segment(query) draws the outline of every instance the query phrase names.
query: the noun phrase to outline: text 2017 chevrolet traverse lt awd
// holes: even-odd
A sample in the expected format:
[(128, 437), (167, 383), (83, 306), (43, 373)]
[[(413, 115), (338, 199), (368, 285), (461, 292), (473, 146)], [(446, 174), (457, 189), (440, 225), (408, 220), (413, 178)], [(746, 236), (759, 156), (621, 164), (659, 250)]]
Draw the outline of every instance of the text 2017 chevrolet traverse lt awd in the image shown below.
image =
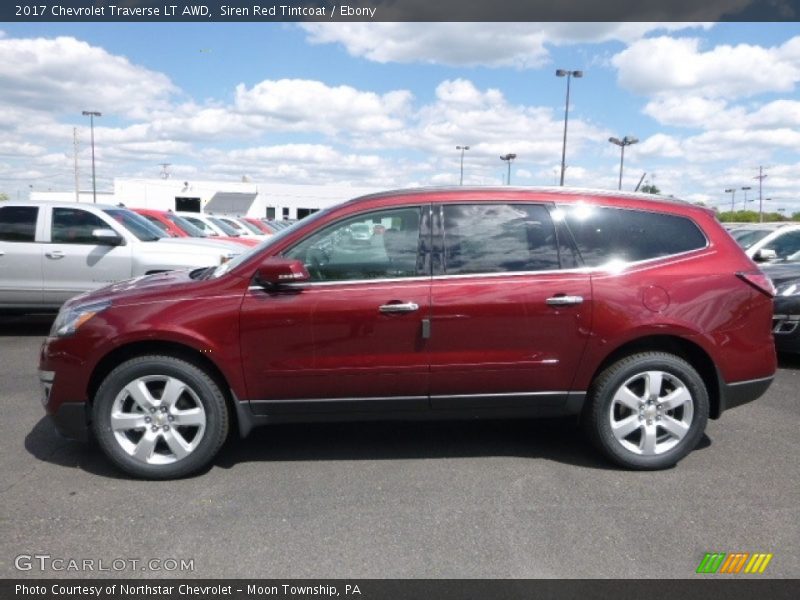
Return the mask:
[[(671, 467), (697, 445), (708, 419), (761, 396), (770, 384), (777, 368), (771, 328), (773, 286), (706, 209), (673, 200), (605, 192), (459, 188), (392, 192), (363, 197), (317, 213), (221, 266), (148, 276), (118, 283), (73, 299), (63, 306), (41, 351), (40, 373), (46, 410), (62, 433), (81, 438), (91, 431), (108, 457), (126, 472), (146, 478), (180, 477), (208, 466), (232, 428), (244, 436), (256, 425), (301, 421), (577, 415), (600, 452), (616, 464), (637, 470)], [(350, 234), (366, 225), (372, 234), (366, 243)]]

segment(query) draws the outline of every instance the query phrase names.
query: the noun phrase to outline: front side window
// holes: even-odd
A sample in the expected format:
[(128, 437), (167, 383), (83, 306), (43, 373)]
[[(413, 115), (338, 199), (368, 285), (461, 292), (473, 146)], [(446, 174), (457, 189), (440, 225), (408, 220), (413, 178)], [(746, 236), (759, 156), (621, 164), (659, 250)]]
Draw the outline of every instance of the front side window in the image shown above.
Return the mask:
[(443, 205), (444, 227), (444, 265), (446, 274), (477, 274), (550, 270), (560, 268), (559, 254), (555, 229), (547, 209), (541, 205), (487, 203), (463, 205)]
[(99, 243), (98, 239), (92, 234), (95, 229), (110, 229), (108, 223), (92, 213), (81, 209), (67, 208), (54, 208), (52, 217), (51, 240), (54, 243), (77, 244), (88, 244), (95, 245)]
[(0, 241), (31, 242), (35, 242), (35, 234), (38, 211), (38, 207), (28, 206), (10, 206), (0, 208)]
[(593, 267), (619, 261), (624, 263), (657, 258), (704, 248), (707, 242), (702, 232), (690, 219), (675, 215), (638, 210), (581, 205), (560, 207), (574, 238), (585, 265)]
[(344, 281), (421, 276), (423, 269), (419, 259), (421, 207), (413, 207), (372, 212), (337, 222), (313, 234), (285, 253), (285, 257), (302, 261), (310, 273), (312, 281)]
[(776, 238), (771, 242), (767, 243), (764, 247), (766, 249), (774, 250), (778, 259), (783, 259), (800, 252), (800, 231), (791, 231), (782, 234)]

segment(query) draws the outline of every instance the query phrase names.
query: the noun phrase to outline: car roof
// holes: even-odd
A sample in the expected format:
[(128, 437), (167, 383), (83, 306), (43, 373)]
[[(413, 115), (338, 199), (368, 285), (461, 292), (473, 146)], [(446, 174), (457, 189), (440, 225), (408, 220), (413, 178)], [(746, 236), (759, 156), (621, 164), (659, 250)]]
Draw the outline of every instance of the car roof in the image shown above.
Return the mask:
[(77, 202), (60, 202), (36, 200), (32, 201), (9, 201), (3, 202), (2, 206), (29, 206), (42, 207), (46, 206), (62, 208), (96, 208), (101, 210), (112, 209), (125, 209), (130, 210), (128, 207), (111, 204), (99, 203)]

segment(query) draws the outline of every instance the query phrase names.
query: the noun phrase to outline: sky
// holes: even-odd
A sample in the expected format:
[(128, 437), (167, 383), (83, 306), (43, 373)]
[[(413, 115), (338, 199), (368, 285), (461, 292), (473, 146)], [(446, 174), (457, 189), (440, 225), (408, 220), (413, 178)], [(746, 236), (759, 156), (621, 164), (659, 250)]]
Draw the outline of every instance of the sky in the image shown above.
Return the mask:
[(758, 208), (758, 169), (763, 166), (764, 209), (800, 213), (800, 25), (794, 23), (44, 23), (0, 23), (0, 190), (12, 198), (26, 198), (31, 190), (74, 191), (73, 129), (77, 127), (80, 188), (91, 189), (90, 125), (82, 110), (102, 112), (95, 122), (97, 190), (112, 190), (114, 177), (159, 177), (166, 162), (170, 178), (337, 185), (380, 188), (459, 184), (460, 145), (470, 145), (464, 157), (464, 184), (503, 185), (507, 171), (500, 155), (516, 153), (510, 180), (516, 186), (552, 185), (559, 180), (567, 79), (555, 77), (555, 69), (582, 70), (585, 76), (571, 81), (565, 183), (572, 186), (617, 189), (621, 150), (608, 137), (636, 136), (640, 142), (625, 149), (623, 190), (634, 190), (641, 177), (667, 194), (729, 210), (733, 188), (736, 207)]

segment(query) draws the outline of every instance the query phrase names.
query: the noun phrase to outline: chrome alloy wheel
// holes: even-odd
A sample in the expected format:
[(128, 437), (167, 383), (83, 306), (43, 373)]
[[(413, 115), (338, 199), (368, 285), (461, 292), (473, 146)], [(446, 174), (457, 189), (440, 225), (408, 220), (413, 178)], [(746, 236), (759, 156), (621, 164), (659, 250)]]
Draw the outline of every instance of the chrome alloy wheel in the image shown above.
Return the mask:
[(631, 452), (639, 455), (648, 456), (663, 454), (676, 446), (689, 432), (694, 414), (694, 401), (690, 392), (685, 383), (676, 376), (664, 371), (653, 370), (639, 373), (629, 378), (615, 391), (608, 414), (613, 435), (622, 447)]
[(198, 395), (184, 382), (174, 377), (163, 375), (152, 375), (137, 378), (125, 385), (113, 402), (110, 418), (111, 429), (118, 444), (128, 455), (141, 462), (152, 465), (161, 465), (174, 463), (190, 455), (200, 445), (206, 426), (206, 414)]

